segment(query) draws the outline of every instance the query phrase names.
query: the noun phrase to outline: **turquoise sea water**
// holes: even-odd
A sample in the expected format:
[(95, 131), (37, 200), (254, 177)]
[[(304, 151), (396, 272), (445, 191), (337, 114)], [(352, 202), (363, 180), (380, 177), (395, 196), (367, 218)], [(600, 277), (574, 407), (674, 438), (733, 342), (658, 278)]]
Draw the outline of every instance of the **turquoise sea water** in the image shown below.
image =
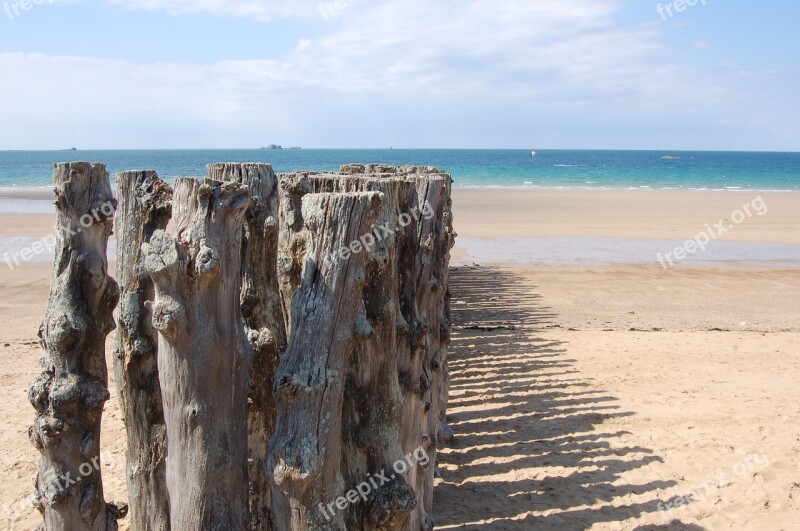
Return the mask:
[[(653, 189), (800, 192), (800, 153), (768, 153), (538, 150), (535, 157), (524, 150), (195, 150), (0, 152), (0, 213), (53, 213), (52, 200), (46, 200), (39, 194), (26, 198), (25, 194), (3, 194), (4, 190), (25, 190), (51, 188), (53, 163), (80, 160), (106, 163), (113, 181), (116, 172), (135, 169), (154, 169), (167, 181), (182, 176), (204, 176), (206, 164), (213, 162), (270, 162), (278, 173), (299, 170), (337, 170), (340, 165), (352, 162), (429, 165), (438, 167), (453, 175), (456, 187), (498, 187), (614, 189)], [(468, 260), (478, 262), (514, 262), (549, 265), (655, 263), (657, 253), (672, 250), (684, 241), (639, 240), (604, 238), (541, 238), (486, 240), (460, 238), (458, 242)], [(738, 242), (715, 242), (714, 247), (701, 256), (688, 258), (686, 265), (701, 266), (729, 262), (776, 267), (797, 267), (800, 263), (800, 246)], [(37, 238), (13, 236), (0, 238), (0, 255), (13, 254), (36, 243)], [(33, 260), (49, 261), (53, 256), (43, 252)]]
[(278, 173), (296, 170), (334, 170), (343, 164), (352, 162), (433, 165), (453, 175), (456, 186), (487, 187), (649, 188), (656, 189), (767, 190), (800, 192), (800, 153), (697, 152), (548, 150), (538, 150), (535, 158), (526, 150), (341, 150), (305, 149), (301, 150), (124, 150), (102, 151), (24, 151), (0, 152), (0, 189), (50, 187), (53, 163), (80, 160), (105, 163), (113, 177), (116, 172), (135, 169), (155, 169), (164, 179), (205, 175), (205, 165), (212, 162), (270, 162)]

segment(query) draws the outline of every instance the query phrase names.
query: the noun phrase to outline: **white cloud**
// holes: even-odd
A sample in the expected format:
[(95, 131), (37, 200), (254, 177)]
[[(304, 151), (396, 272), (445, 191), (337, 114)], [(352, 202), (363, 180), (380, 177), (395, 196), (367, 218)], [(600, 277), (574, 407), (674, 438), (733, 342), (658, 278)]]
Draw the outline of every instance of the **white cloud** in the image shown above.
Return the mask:
[[(2, 122), (19, 124), (18, 130), (0, 132), (2, 143), (36, 142), (34, 131), (47, 130), (55, 139), (84, 132), (86, 144), (96, 144), (99, 138), (110, 145), (182, 146), (251, 145), (291, 138), (321, 145), (481, 145), (518, 145), (527, 134), (539, 145), (582, 128), (580, 136), (570, 133), (576, 144), (607, 139), (601, 128), (618, 128), (621, 138), (642, 141), (641, 128), (684, 123), (687, 138), (707, 132), (705, 124), (718, 124), (722, 117), (748, 122), (748, 103), (756, 93), (739, 89), (740, 68), (703, 70), (662, 59), (670, 54), (659, 26), (621, 26), (613, 19), (623, 0), (498, 0), (494, 2), (455, 0), (391, 0), (350, 4), (330, 23), (322, 20), (314, 2), (287, 4), (267, 1), (163, 0), (112, 0), (127, 7), (160, 10), (175, 14), (203, 11), (216, 14), (257, 18), (306, 16), (309, 9), (321, 20), (284, 57), (268, 61), (226, 61), (203, 65), (164, 63), (145, 64), (80, 57), (0, 54), (0, 67), (13, 82), (0, 85), (0, 99), (22, 103), (0, 108)], [(151, 137), (141, 130), (152, 123)], [(104, 131), (92, 138), (92, 128)]]

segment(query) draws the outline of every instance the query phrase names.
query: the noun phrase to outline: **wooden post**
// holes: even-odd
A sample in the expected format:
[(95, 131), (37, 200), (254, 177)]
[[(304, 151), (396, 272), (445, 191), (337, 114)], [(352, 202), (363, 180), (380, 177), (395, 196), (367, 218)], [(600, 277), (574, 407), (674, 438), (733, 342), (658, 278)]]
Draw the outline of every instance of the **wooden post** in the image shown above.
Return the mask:
[[(344, 452), (342, 468), (346, 489), (359, 485), (369, 477), (387, 478), (386, 483), (371, 491), (365, 501), (352, 505), (344, 514), (347, 529), (409, 529), (409, 518), (417, 504), (415, 492), (408, 482), (413, 468), (424, 465), (416, 462), (404, 463), (406, 453), (402, 446), (401, 433), (403, 422), (415, 420), (401, 418), (403, 397), (398, 374), (398, 345), (407, 332), (407, 324), (403, 316), (399, 293), (401, 273), (399, 261), (400, 243), (405, 227), (414, 222), (411, 212), (403, 210), (412, 186), (398, 179), (375, 179), (363, 178), (356, 181), (358, 185), (384, 194), (384, 205), (372, 231), (363, 235), (354, 247), (357, 251), (360, 243), (367, 258), (366, 280), (362, 295), (367, 321), (375, 332), (352, 351), (348, 371), (344, 413), (345, 431), (343, 440)], [(380, 227), (391, 228), (390, 233), (384, 233)]]
[[(449, 288), (449, 259), (455, 236), (452, 227), (451, 177), (435, 173), (421, 176), (416, 179), (420, 203), (428, 206), (434, 214), (419, 226), (420, 247), (417, 292), (417, 303), (424, 325), (422, 369), (422, 393), (425, 411), (422, 438), (429, 445), (431, 458), (435, 459), (437, 446), (440, 441), (447, 442), (452, 439), (452, 433), (445, 420), (448, 387), (447, 382), (447, 347), (450, 341)], [(419, 498), (418, 515), (423, 529), (433, 529), (433, 484), (435, 467), (431, 467), (425, 470), (417, 485)]]
[(414, 467), (407, 478), (417, 495), (417, 505), (406, 529), (433, 530), (433, 488), (437, 443), (452, 441), (452, 431), (446, 423), (446, 408), (448, 387), (447, 362), (447, 349), (450, 339), (449, 277), (449, 256), (455, 237), (452, 227), (451, 177), (432, 167), (369, 165), (352, 164), (342, 167), (341, 174), (376, 178), (388, 176), (414, 184), (416, 192), (405, 195), (405, 205), (399, 208), (407, 213), (415, 209), (423, 215), (398, 235), (398, 260), (401, 276), (400, 287), (401, 305), (408, 331), (398, 345), (398, 371), (404, 394), (401, 428), (402, 447), (407, 453), (422, 448), (431, 461), (431, 465)]
[(144, 257), (141, 251), (142, 244), (149, 242), (156, 230), (165, 230), (171, 215), (172, 190), (152, 171), (121, 172), (117, 177), (119, 204), (116, 216), (117, 242), (116, 268), (121, 290), (114, 360), (117, 389), (127, 434), (127, 482), (129, 497), (131, 527), (133, 531), (166, 531), (170, 530), (169, 503), (166, 481), (166, 432), (157, 364), (158, 335), (152, 324), (152, 318), (145, 307), (145, 302), (154, 299), (154, 288), (152, 280), (144, 267)]
[[(339, 472), (343, 489), (328, 497), (341, 496), (367, 478), (382, 474), (391, 480), (371, 492), (362, 503), (349, 504), (345, 510), (334, 510), (347, 529), (433, 529), (433, 484), (437, 441), (450, 439), (444, 418), (447, 395), (446, 348), (449, 341), (448, 263), (453, 240), (449, 177), (434, 168), (347, 165), (337, 173), (298, 172), (282, 178), (279, 274), (284, 309), (294, 301), (304, 275), (301, 266), (308, 239), (300, 209), (311, 194), (380, 191), (385, 203), (373, 228), (364, 232), (361, 246), (366, 257), (366, 278), (361, 298), (373, 335), (353, 346), (346, 368), (346, 387), (342, 399), (343, 415)], [(392, 471), (393, 466), (414, 453), (427, 459), (413, 459), (403, 474)], [(338, 222), (324, 224), (328, 231), (339, 231)], [(286, 316), (294, 331), (294, 315)]]
[(339, 469), (342, 456), (342, 412), (347, 370), (352, 350), (376, 334), (367, 320), (362, 294), (367, 276), (365, 253), (353, 254), (341, 260), (328, 260), (330, 255), (370, 232), (381, 208), (382, 198), (380, 193), (343, 194), (309, 194), (300, 198), (300, 208), (292, 213), (291, 227), (298, 233), (292, 245), (294, 259), (301, 264), (299, 287), (291, 298), (291, 330), (288, 348), (281, 360), (276, 378), (277, 428), (269, 449), (267, 468), (283, 492), (275, 502), (277, 526), (281, 530), (326, 529), (345, 529), (341, 513), (324, 511), (325, 504), (336, 501), (342, 487)]
[(159, 332), (158, 367), (162, 393), (168, 445), (166, 478), (170, 501), (171, 529), (194, 531), (211, 529), (242, 530), (249, 528), (247, 465), (247, 400), (248, 376), (251, 358), (242, 323), (240, 300), (241, 242), (243, 217), (250, 202), (248, 190), (236, 184), (208, 180), (178, 179), (175, 186), (173, 205), (173, 232), (156, 231), (148, 244), (143, 246), (146, 267), (155, 285), (155, 301), (152, 305), (153, 325)]
[(286, 337), (277, 281), (278, 211), (278, 180), (269, 164), (238, 164), (209, 164), (208, 172), (210, 179), (239, 183), (248, 189), (254, 201), (247, 211), (242, 243), (243, 269), (242, 275), (241, 306), (245, 329), (253, 351), (248, 398), (248, 473), (250, 492), (251, 527), (255, 530), (274, 529), (271, 507), (271, 492), (273, 481), (265, 474), (264, 462), (269, 442), (274, 432), (276, 419), (276, 407), (273, 395), (274, 376), (282, 353), (286, 347)]
[(107, 241), (112, 231), (115, 202), (104, 165), (79, 162), (56, 164), (54, 174), (57, 215), (55, 257), (47, 311), (39, 333), (43, 350), (41, 361), (43, 371), (28, 390), (30, 401), (37, 412), (37, 418), (29, 430), (30, 440), (42, 454), (36, 482), (35, 504), (43, 515), (42, 529), (52, 531), (86, 529), (94, 531), (117, 530), (116, 519), (125, 516), (126, 508), (105, 503), (100, 468), (100, 436), (103, 405), (108, 398), (105, 347), (106, 336), (115, 327), (112, 314), (119, 297), (117, 284), (108, 276)]

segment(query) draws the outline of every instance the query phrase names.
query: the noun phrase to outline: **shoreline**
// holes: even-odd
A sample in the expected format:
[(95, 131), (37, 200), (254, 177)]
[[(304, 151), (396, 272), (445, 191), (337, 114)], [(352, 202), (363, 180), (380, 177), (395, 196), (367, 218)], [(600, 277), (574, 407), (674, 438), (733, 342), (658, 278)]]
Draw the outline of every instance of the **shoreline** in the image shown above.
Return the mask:
[(16, 188), (0, 188), (0, 199), (15, 199), (38, 200), (48, 200), (54, 197), (53, 187), (26, 187)]
[[(778, 269), (800, 267), (800, 195), (783, 193), (759, 194), (716, 192), (605, 190), (507, 190), (454, 188), (453, 193), (453, 211), (458, 238), (453, 253), (453, 264), (502, 264), (513, 267), (654, 265), (661, 256), (662, 263), (681, 268), (753, 268)], [(25, 192), (17, 191), (14, 198), (4, 200), (0, 191), (0, 256), (20, 251), (52, 233), (55, 220), (51, 202), (40, 198), (49, 192), (38, 190), (39, 200), (23, 199)], [(52, 258), (37, 252), (35, 261), (49, 262)], [(702, 245), (702, 253), (694, 248), (693, 239)], [(689, 249), (681, 260), (683, 246)]]

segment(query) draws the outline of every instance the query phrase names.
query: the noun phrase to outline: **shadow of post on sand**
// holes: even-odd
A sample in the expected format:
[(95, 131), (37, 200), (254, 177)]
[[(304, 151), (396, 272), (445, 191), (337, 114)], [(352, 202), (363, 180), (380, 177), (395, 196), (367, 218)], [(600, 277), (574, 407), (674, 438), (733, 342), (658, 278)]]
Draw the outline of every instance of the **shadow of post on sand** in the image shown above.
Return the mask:
[[(616, 399), (593, 385), (591, 380), (577, 371), (564, 342), (541, 338), (554, 317), (524, 280), (504, 270), (464, 266), (451, 271), (453, 338), (448, 359), (451, 381), (448, 420), (456, 435), (454, 447), (441, 449), (438, 460), (442, 477), (435, 491), (436, 529), (586, 529), (600, 523), (604, 529), (634, 529), (641, 514), (657, 512), (660, 501), (653, 492), (673, 486), (673, 481), (651, 481), (644, 484), (626, 484), (623, 473), (662, 460), (647, 448), (625, 446), (620, 439), (626, 432), (604, 432), (602, 423), (609, 418), (632, 416), (615, 405)], [(637, 529), (703, 529), (666, 520), (662, 526), (641, 526)]]

